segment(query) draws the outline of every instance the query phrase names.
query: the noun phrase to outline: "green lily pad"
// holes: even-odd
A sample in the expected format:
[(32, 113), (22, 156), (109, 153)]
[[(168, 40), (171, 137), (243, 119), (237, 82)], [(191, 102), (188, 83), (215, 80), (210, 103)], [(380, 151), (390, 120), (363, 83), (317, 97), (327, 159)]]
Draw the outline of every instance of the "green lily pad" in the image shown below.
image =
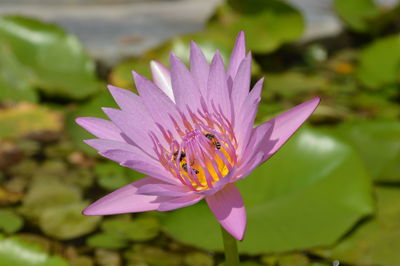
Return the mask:
[(184, 260), (185, 265), (192, 266), (210, 266), (215, 265), (212, 256), (209, 255), (201, 252), (191, 252), (187, 254), (186, 253)]
[(89, 237), (86, 242), (89, 246), (97, 248), (114, 249), (118, 249), (126, 247), (128, 243), (127, 239), (123, 236), (117, 234), (109, 233), (99, 233)]
[(166, 251), (157, 247), (150, 246), (144, 245), (136, 245), (134, 246), (123, 254), (129, 265), (140, 265), (163, 266), (178, 266), (182, 265), (182, 258), (176, 253), (170, 251)]
[(343, 263), (355, 265), (375, 265), (390, 266), (397, 265), (400, 260), (400, 240), (399, 242), (400, 234), (399, 214), (400, 212), (400, 189), (392, 187), (379, 187), (376, 189), (377, 203), (377, 213), (375, 217), (358, 226), (353, 232), (331, 249), (314, 251), (319, 255), (332, 259), (336, 259)]
[(150, 216), (140, 216), (133, 219), (129, 219), (113, 218), (105, 220), (101, 225), (102, 230), (107, 233), (119, 235), (124, 237), (127, 239), (135, 241), (146, 241), (150, 240), (154, 238), (159, 234), (160, 228), (160, 224), (157, 218)]
[(77, 38), (64, 32), (61, 28), (53, 24), (42, 22), (36, 19), (16, 16), (4, 16), (0, 18), (0, 44), (8, 45), (19, 62), (28, 69), (32, 77), (30, 81), (30, 85), (41, 90), (47, 95), (51, 96), (64, 97), (72, 99), (83, 99), (97, 92), (100, 84), (96, 76), (95, 65), (86, 53)]
[[(305, 129), (298, 133), (269, 161), (257, 169), (248, 177), (242, 181), (238, 185), (244, 199), (248, 216), (247, 231), (243, 242), (239, 243), (239, 250), (246, 253), (256, 254), (263, 252), (280, 252), (333, 244), (355, 224), (359, 219), (372, 212), (371, 182), (359, 157), (349, 146), (328, 134), (309, 129)], [(204, 202), (193, 206), (175, 211), (166, 216), (163, 222), (166, 232), (179, 241), (210, 250), (221, 250), (222, 246), (218, 224)], [(208, 232), (206, 237), (203, 232)]]
[(371, 176), (375, 181), (386, 182), (400, 182), (400, 122), (396, 121), (358, 121), (341, 125), (337, 128), (337, 132), (343, 140), (347, 141), (351, 145), (359, 152)]
[(98, 182), (100, 186), (108, 190), (115, 190), (123, 186), (145, 177), (145, 175), (130, 169), (122, 167), (120, 165), (113, 162), (104, 162), (106, 163), (97, 164), (94, 169), (94, 171), (98, 179)]
[(36, 91), (31, 84), (31, 76), (28, 70), (18, 60), (12, 52), (10, 48), (6, 45), (0, 42), (0, 100), (15, 100), (13, 101), (23, 100), (33, 102), (37, 102), (38, 96)]
[(357, 76), (366, 86), (373, 88), (378, 88), (383, 85), (394, 84), (400, 82), (400, 34), (398, 34), (376, 40), (363, 49), (360, 54), (359, 63), (360, 61), (357, 71)]
[(380, 9), (376, 3), (372, 0), (354, 0), (350, 1), (344, 0), (335, 0), (334, 3), (335, 10), (348, 26), (354, 30), (364, 32), (369, 30), (371, 20), (380, 14)]
[(10, 210), (4, 209), (0, 209), (0, 230), (6, 233), (10, 234), (14, 233), (18, 231), (22, 228), (24, 224), (24, 220), (14, 212)]
[(65, 206), (69, 204), (76, 203), (81, 201), (81, 191), (76, 187), (64, 184), (55, 178), (53, 177), (45, 177), (41, 178), (37, 178), (32, 182), (26, 195), (23, 200), (23, 204), (20, 209), (21, 213), (34, 221), (37, 221), (46, 209), (56, 208), (60, 206)]
[(0, 235), (0, 265), (25, 266), (65, 266), (70, 265), (63, 258), (56, 256), (52, 256), (46, 253), (37, 246), (27, 242), (23, 241), (16, 237), (5, 238)]
[(72, 239), (84, 235), (93, 231), (97, 228), (97, 226), (101, 219), (101, 216), (85, 216), (81, 213), (84, 208), (88, 206), (89, 202), (79, 202), (77, 203), (73, 203), (57, 206), (51, 208), (47, 208), (42, 211), (39, 221), (39, 225), (43, 232), (47, 235), (61, 240)]
[(24, 136), (42, 132), (59, 132), (62, 128), (62, 119), (60, 114), (47, 108), (47, 107), (26, 103), (22, 103), (14, 107), (0, 110), (0, 138), (5, 139), (17, 139)]
[(244, 30), (246, 34), (246, 41), (249, 49), (256, 53), (266, 53), (271, 52), (279, 48), (282, 44), (294, 41), (298, 39), (302, 36), (304, 29), (304, 21), (300, 12), (293, 7), (283, 1), (275, 0), (266, 1), (258, 0), (245, 1), (231, 0), (226, 4), (221, 6), (217, 11), (213, 19), (209, 22), (208, 29), (225, 36), (225, 38), (233, 40), (240, 30)]

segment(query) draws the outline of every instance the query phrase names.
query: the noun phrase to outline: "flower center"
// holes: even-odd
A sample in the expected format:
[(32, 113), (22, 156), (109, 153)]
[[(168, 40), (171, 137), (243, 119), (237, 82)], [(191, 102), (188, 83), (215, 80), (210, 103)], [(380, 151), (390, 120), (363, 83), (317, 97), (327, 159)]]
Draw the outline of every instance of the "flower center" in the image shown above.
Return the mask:
[[(191, 121), (181, 114), (182, 122), (180, 127), (174, 120), (176, 133), (181, 137), (178, 139), (173, 139), (170, 134), (164, 133), (164, 138), (170, 145), (169, 150), (161, 145), (153, 133), (153, 141), (155, 145), (155, 150), (162, 165), (176, 177), (183, 184), (195, 191), (204, 191), (213, 188), (216, 183), (228, 175), (236, 163), (236, 148), (237, 144), (233, 132), (232, 126), (226, 118), (218, 112), (214, 111), (212, 115), (206, 109), (202, 112), (199, 110), (197, 116), (190, 112)], [(167, 131), (161, 128), (162, 133)]]

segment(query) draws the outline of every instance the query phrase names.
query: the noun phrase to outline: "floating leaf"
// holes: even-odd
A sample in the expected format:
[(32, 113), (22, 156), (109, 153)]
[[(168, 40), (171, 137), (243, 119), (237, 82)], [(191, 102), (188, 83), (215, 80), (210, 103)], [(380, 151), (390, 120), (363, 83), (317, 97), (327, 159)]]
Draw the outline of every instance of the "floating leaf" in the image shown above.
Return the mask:
[[(371, 183), (359, 158), (349, 146), (327, 134), (308, 129), (300, 132), (282, 148), (277, 155), (255, 171), (238, 185), (245, 201), (248, 217), (247, 233), (244, 240), (240, 245), (239, 249), (243, 252), (255, 254), (262, 252), (278, 252), (310, 248), (316, 246), (333, 244), (359, 219), (372, 212)], [(175, 211), (166, 216), (163, 224), (167, 232), (178, 241), (191, 244), (205, 249), (220, 250), (219, 227), (205, 204), (197, 204), (190, 207)], [(192, 222), (186, 222), (189, 216)], [(318, 227), (318, 234), (314, 231)], [(208, 232), (206, 237), (203, 232)]]
[(110, 233), (99, 233), (92, 236), (90, 236), (87, 240), (87, 245), (98, 248), (115, 249), (119, 249), (127, 246), (128, 244), (127, 240), (124, 236), (116, 234)]
[(67, 266), (68, 264), (65, 260), (60, 257), (56, 256), (52, 256), (42, 251), (38, 246), (21, 240), (16, 237), (5, 238), (0, 236), (0, 265), (25, 266)]
[(59, 132), (62, 128), (62, 120), (60, 114), (43, 106), (25, 103), (22, 103), (12, 108), (4, 109), (0, 109), (0, 138), (5, 139), (16, 139), (24, 136), (36, 134), (42, 132)]
[(160, 230), (160, 226), (159, 222), (156, 217), (150, 216), (140, 216), (133, 219), (129, 219), (113, 218), (105, 220), (101, 225), (102, 230), (110, 234), (116, 234), (124, 237), (127, 239), (135, 241), (145, 241), (150, 240), (157, 236)]
[(37, 93), (31, 84), (31, 77), (29, 73), (25, 67), (21, 64), (12, 52), (11, 49), (0, 41), (0, 100), (23, 100), (27, 101), (36, 102), (38, 97)]
[(59, 27), (53, 24), (42, 22), (36, 19), (16, 16), (4, 16), (0, 18), (0, 44), (8, 45), (19, 62), (28, 69), (32, 76), (30, 85), (41, 89), (46, 95), (53, 96), (60, 96), (75, 99), (82, 99), (94, 94), (98, 89), (100, 84), (96, 76), (95, 64), (84, 51), (82, 46), (75, 37), (66, 33)]
[(400, 260), (400, 240), (400, 222), (399, 218), (400, 208), (400, 189), (392, 187), (379, 187), (376, 189), (377, 203), (377, 213), (375, 217), (358, 226), (353, 232), (331, 249), (314, 251), (318, 254), (333, 260), (336, 259), (343, 263), (355, 265), (375, 265), (390, 266), (397, 265)]
[(168, 252), (156, 247), (141, 245), (135, 245), (133, 248), (125, 252), (124, 256), (128, 262), (128, 265), (144, 265), (159, 266), (163, 266), (167, 265), (170, 266), (178, 266), (182, 265), (182, 260), (180, 256), (176, 253), (170, 251)]
[(359, 61), (360, 62), (357, 71), (357, 77), (367, 86), (374, 88), (381, 86), (400, 82), (400, 34), (398, 34), (379, 39), (378, 39), (370, 44), (361, 51)]
[(46, 235), (62, 240), (71, 239), (84, 235), (91, 232), (97, 228), (97, 226), (101, 219), (101, 216), (86, 216), (82, 215), (82, 210), (88, 206), (88, 202), (77, 202), (79, 203), (74, 203), (62, 205), (44, 209), (40, 216), (39, 223), (40, 227)]
[(346, 24), (354, 30), (362, 32), (368, 31), (370, 28), (372, 19), (376, 17), (376, 16), (380, 14), (380, 9), (376, 3), (372, 0), (354, 0), (350, 1), (346, 0), (334, 0), (334, 6), (336, 11)]
[(185, 265), (192, 266), (210, 266), (214, 265), (214, 261), (212, 257), (212, 256), (209, 255), (201, 252), (191, 252), (187, 254), (186, 253), (184, 260)]
[(96, 176), (97, 176), (99, 185), (104, 188), (110, 190), (114, 190), (119, 188), (141, 178), (146, 176), (145, 175), (128, 168), (121, 167), (120, 165), (113, 162), (104, 162), (106, 163), (97, 164), (94, 169)]
[(6, 233), (10, 234), (14, 233), (18, 231), (22, 228), (24, 223), (23, 219), (12, 211), (10, 210), (4, 209), (0, 209), (0, 230)]
[(358, 121), (341, 125), (337, 128), (337, 132), (340, 136), (357, 150), (358, 150), (368, 170), (375, 181), (392, 182), (400, 182), (400, 122), (396, 121)]
[(246, 34), (246, 41), (249, 49), (256, 53), (266, 53), (271, 52), (279, 48), (282, 44), (297, 40), (302, 35), (304, 28), (304, 21), (300, 12), (293, 7), (283, 1), (275, 0), (264, 1), (260, 0), (243, 1), (235, 0), (231, 0), (226, 4), (221, 6), (217, 11), (215, 16), (210, 22), (208, 26), (209, 30), (215, 31), (229, 39), (234, 39), (240, 30), (244, 30)]
[(72, 203), (76, 203), (81, 201), (81, 191), (75, 187), (61, 183), (60, 181), (53, 177), (46, 177), (42, 178), (37, 178), (32, 183), (26, 195), (23, 200), (23, 204), (21, 208), (21, 212), (25, 215), (34, 220), (38, 220), (45, 210), (49, 208), (56, 208), (60, 206), (64, 206)]

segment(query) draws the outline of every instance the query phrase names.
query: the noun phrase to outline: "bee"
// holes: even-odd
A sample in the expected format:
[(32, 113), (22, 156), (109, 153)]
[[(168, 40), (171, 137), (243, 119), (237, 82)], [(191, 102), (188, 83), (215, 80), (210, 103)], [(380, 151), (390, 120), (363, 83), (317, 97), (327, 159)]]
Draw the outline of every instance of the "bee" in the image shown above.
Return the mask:
[(215, 146), (218, 150), (221, 149), (221, 145), (220, 143), (215, 136), (216, 135), (210, 134), (212, 133), (207, 133), (206, 135), (205, 133), (205, 137), (210, 140), (211, 140), (211, 141)]
[[(187, 163), (183, 163), (182, 166), (183, 169), (186, 173), (188, 171), (187, 167)], [(198, 174), (200, 172), (196, 169), (192, 168), (192, 169), (195, 174)]]
[[(186, 156), (185, 152), (181, 151), (179, 161), (181, 162)], [(177, 150), (173, 155), (173, 158), (175, 161), (179, 153)]]

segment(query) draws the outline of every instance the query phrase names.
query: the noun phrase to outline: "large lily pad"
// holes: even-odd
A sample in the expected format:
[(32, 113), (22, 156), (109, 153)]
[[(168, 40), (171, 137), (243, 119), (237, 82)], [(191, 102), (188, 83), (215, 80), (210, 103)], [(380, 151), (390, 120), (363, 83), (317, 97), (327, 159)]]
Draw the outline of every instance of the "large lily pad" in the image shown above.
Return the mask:
[(20, 64), (24, 65), (27, 70), (32, 74), (29, 85), (39, 88), (47, 95), (65, 97), (75, 99), (81, 99), (93, 94), (98, 90), (99, 82), (96, 76), (95, 65), (86, 53), (77, 38), (64, 32), (61, 28), (53, 24), (45, 23), (35, 19), (15, 16), (5, 16), (0, 18), (0, 44), (7, 45), (11, 50)]
[(334, 2), (334, 6), (339, 15), (344, 21), (348, 26), (357, 31), (365, 32), (369, 30), (370, 23), (373, 18), (380, 14), (380, 9), (376, 3), (372, 0), (354, 0), (350, 1), (346, 0), (337, 0)]
[[(240, 245), (240, 250), (247, 253), (278, 252), (310, 248), (316, 246), (333, 244), (361, 218), (372, 212), (371, 182), (360, 159), (349, 146), (328, 134), (319, 132), (315, 130), (305, 129), (298, 133), (293, 139), (288, 142), (276, 156), (253, 172), (250, 176), (238, 184), (244, 198), (248, 215), (247, 233), (244, 240)], [(177, 240), (207, 249), (219, 250), (223, 247), (220, 238), (219, 226), (205, 204), (199, 204), (173, 212), (165, 217), (164, 225), (167, 232)]]
[(6, 238), (0, 236), (0, 265), (25, 266), (67, 266), (68, 264), (65, 260), (60, 257), (56, 256), (52, 256), (48, 254), (43, 251), (36, 245), (23, 241), (16, 237)]
[(359, 59), (360, 63), (357, 72), (357, 77), (366, 85), (373, 88), (376, 88), (383, 85), (393, 84), (400, 81), (400, 34), (397, 34), (376, 40), (362, 50)]
[(344, 124), (337, 128), (338, 135), (346, 141), (356, 149), (358, 150), (371, 176), (375, 181), (388, 182), (400, 182), (400, 122), (396, 121), (358, 121)]
[(336, 259), (343, 263), (348, 263), (354, 265), (374, 265), (389, 266), (398, 265), (400, 258), (400, 240), (400, 226), (399, 222), (400, 204), (399, 189), (392, 187), (382, 187), (376, 189), (377, 203), (377, 215), (372, 219), (367, 221), (356, 228), (354, 232), (344, 239), (332, 249), (315, 251), (318, 254), (324, 256), (330, 259)]
[(264, 1), (260, 0), (243, 1), (235, 0), (231, 0), (226, 4), (221, 6), (217, 11), (215, 17), (209, 22), (208, 29), (224, 34), (229, 39), (233, 40), (240, 30), (246, 31), (246, 40), (250, 50), (257, 53), (266, 53), (271, 52), (279, 48), (282, 44), (297, 40), (301, 37), (304, 29), (304, 21), (300, 12), (293, 7), (283, 1), (275, 0)]
[(0, 100), (16, 100), (14, 101), (22, 100), (36, 102), (38, 97), (37, 92), (31, 84), (31, 76), (28, 70), (18, 60), (8, 46), (0, 42)]

